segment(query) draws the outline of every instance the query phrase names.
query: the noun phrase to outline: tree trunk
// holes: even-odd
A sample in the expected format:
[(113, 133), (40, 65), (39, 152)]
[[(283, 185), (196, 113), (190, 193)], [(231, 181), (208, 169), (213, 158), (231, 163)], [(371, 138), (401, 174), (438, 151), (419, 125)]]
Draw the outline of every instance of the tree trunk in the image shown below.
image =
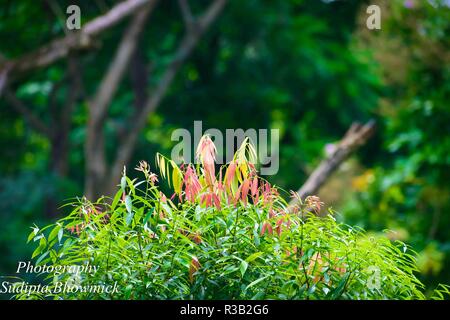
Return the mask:
[[(375, 130), (375, 121), (371, 121), (364, 125), (354, 122), (343, 138), (335, 147), (333, 151), (329, 154), (311, 174), (305, 183), (301, 186), (297, 192), (298, 198), (304, 199), (308, 196), (315, 194), (337, 168), (359, 147), (365, 144), (367, 141), (373, 134)], [(295, 198), (290, 203), (290, 207), (296, 204), (298, 200)]]
[(94, 200), (101, 196), (105, 188), (105, 182), (107, 178), (108, 166), (105, 155), (105, 136), (103, 132), (109, 106), (128, 66), (137, 46), (138, 41), (148, 16), (156, 4), (156, 1), (152, 1), (140, 11), (134, 15), (130, 24), (124, 34), (113, 59), (99, 86), (95, 96), (89, 103), (89, 118), (87, 126), (87, 132), (85, 150), (85, 156), (86, 160), (85, 195), (89, 200)]

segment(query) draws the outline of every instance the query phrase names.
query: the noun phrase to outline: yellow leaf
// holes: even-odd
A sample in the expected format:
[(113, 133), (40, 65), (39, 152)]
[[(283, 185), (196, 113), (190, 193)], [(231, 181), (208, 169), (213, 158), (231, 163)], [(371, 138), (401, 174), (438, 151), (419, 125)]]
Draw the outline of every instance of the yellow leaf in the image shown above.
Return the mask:
[(181, 171), (174, 161), (171, 161), (171, 164), (173, 168), (172, 179), (174, 190), (177, 194), (180, 194), (181, 192), (182, 180), (182, 175)]

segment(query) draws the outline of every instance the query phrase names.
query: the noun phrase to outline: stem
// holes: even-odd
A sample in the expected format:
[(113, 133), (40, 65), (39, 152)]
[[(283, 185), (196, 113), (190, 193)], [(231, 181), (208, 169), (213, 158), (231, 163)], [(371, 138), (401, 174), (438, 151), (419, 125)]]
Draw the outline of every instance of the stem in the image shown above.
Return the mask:
[(237, 208), (236, 220), (235, 223), (233, 231), (233, 241), (232, 248), (231, 252), (234, 252), (234, 250), (236, 239), (236, 231), (239, 220), (239, 209)]
[(352, 275), (352, 273), (350, 272), (348, 277), (347, 278), (345, 282), (344, 287), (342, 291), (336, 298), (337, 299), (341, 297), (345, 291), (350, 279)]
[[(217, 234), (217, 232), (214, 232), (216, 230), (213, 230), (213, 234), (214, 239), (216, 247), (218, 247)], [(216, 215), (214, 215), (214, 229), (216, 229), (217, 228)]]
[[(301, 254), (303, 251), (303, 240), (304, 234), (303, 230), (304, 224), (302, 223), (304, 223), (301, 219), (301, 240), (300, 251), (297, 252), (297, 255), (301, 255)], [(308, 290), (310, 289), (310, 285), (308, 280), (308, 276), (306, 272), (304, 261), (302, 261), (302, 269), (305, 276), (305, 282)], [(307, 295), (306, 299), (309, 300), (309, 298)], [(301, 256), (300, 257), (301, 259)]]
[[(158, 198), (158, 204), (157, 208), (159, 208), (153, 212), (157, 215), (159, 215), (160, 205), (160, 198)], [(149, 250), (147, 257), (145, 263), (146, 261), (146, 265), (147, 265), (149, 260), (151, 251)], [(156, 197), (156, 194), (155, 195)]]
[[(109, 262), (111, 250), (112, 235), (112, 231), (110, 229), (109, 233), (110, 237), (109, 238), (108, 248), (108, 252), (106, 264), (106, 270), (105, 277), (109, 272)], [(111, 300), (113, 299), (112, 290), (110, 294), (110, 298)], [(110, 222), (110, 227), (111, 225), (111, 220)]]
[(140, 254), (142, 259), (144, 259), (144, 257), (142, 249), (141, 237), (141, 233), (140, 226), (137, 224), (136, 219), (136, 215), (134, 215), (133, 219), (136, 225), (137, 225), (138, 239), (138, 243)]
[[(174, 263), (175, 254), (173, 254), (171, 260), (170, 265), (170, 269), (167, 275), (166, 279), (168, 279), (171, 275), (173, 271), (174, 267)], [(177, 223), (176, 216), (178, 215), (175, 215), (174, 220), (174, 224), (172, 234), (172, 239), (174, 239), (176, 230)]]

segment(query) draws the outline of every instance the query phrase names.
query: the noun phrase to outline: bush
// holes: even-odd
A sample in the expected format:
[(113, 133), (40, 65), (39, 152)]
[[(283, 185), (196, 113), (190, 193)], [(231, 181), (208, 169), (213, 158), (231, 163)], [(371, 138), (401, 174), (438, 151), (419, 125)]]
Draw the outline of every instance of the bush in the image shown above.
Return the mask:
[[(43, 229), (35, 228), (28, 238), (39, 244), (33, 255), (37, 264), (50, 266), (95, 265), (99, 267), (95, 274), (79, 274), (74, 285), (71, 273), (49, 274), (47, 280), (49, 286), (54, 287), (60, 282), (72, 283), (74, 287), (85, 288), (92, 284), (117, 285), (118, 291), (113, 293), (84, 291), (53, 293), (32, 296), (36, 298), (76, 299), (423, 299), (422, 285), (413, 274), (416, 270), (413, 256), (402, 242), (392, 243), (387, 239), (368, 237), (363, 231), (336, 222), (330, 209), (325, 216), (318, 214), (324, 207), (317, 197), (309, 197), (303, 201), (296, 199), (298, 204), (290, 205), (280, 196), (278, 189), (256, 175), (254, 149), (246, 140), (238, 151), (232, 162), (215, 172), (215, 146), (207, 136), (201, 140), (197, 153), (200, 165), (185, 164), (179, 167), (171, 160), (158, 154), (157, 161), (162, 177), (168, 180), (174, 189), (174, 195), (169, 199), (158, 189), (158, 176), (150, 171), (147, 162), (141, 162), (138, 168), (146, 178), (142, 181), (130, 180), (124, 171), (119, 190), (113, 199), (102, 198), (93, 204), (84, 198), (71, 204), (74, 208), (70, 215)], [(17, 294), (16, 298), (31, 298), (23, 294)]]

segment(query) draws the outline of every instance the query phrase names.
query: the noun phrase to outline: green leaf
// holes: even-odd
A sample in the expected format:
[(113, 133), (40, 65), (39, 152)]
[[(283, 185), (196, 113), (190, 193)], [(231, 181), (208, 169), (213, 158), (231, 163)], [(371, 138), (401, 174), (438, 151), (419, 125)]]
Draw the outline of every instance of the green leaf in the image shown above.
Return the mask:
[(223, 274), (222, 272), (222, 276), (228, 275), (228, 274), (236, 272), (236, 271), (240, 269), (237, 267), (229, 266), (231, 267), (227, 267), (225, 268)]
[(29, 243), (35, 236), (35, 234), (33, 230), (29, 235), (27, 239), (27, 243)]
[(125, 198), (125, 204), (127, 212), (130, 214), (132, 213), (132, 200), (130, 196), (128, 194)]
[(60, 243), (62, 239), (64, 231), (65, 230), (61, 227), (59, 231), (58, 232), (58, 242)]
[(346, 285), (348, 279), (350, 275), (350, 273), (346, 273), (342, 278), (339, 283), (337, 287), (330, 292), (330, 299), (335, 299), (339, 298), (342, 294)]
[(36, 264), (36, 265), (40, 265), (39, 264), (49, 253), (49, 251), (48, 251), (44, 253), (37, 259)]
[(118, 190), (115, 196), (111, 205), (111, 209), (109, 210), (114, 211), (120, 199), (122, 194), (123, 194), (123, 191), (122, 190)]
[(129, 225), (130, 225), (133, 219), (134, 215), (132, 212), (130, 213), (128, 213), (126, 217), (126, 224)]
[(239, 267), (241, 274), (242, 278), (243, 277), (248, 267), (248, 263), (247, 262), (243, 260), (242, 262), (241, 260), (240, 269)]
[(161, 203), (161, 206), (164, 210), (166, 212), (170, 215), (172, 215), (172, 211), (170, 207), (166, 204), (165, 203)]
[(259, 226), (256, 222), (255, 225), (253, 229), (254, 242), (256, 246), (259, 246), (260, 244), (260, 239), (258, 229)]
[(50, 242), (57, 237), (58, 233), (61, 228), (59, 225), (56, 225), (52, 230), (49, 235), (48, 240)]
[(27, 240), (27, 244), (28, 243), (36, 236), (39, 231), (39, 229), (37, 228), (33, 228), (33, 230), (29, 235)]
[(129, 284), (131, 285), (126, 286), (124, 291), (125, 297), (125, 299), (129, 299), (131, 295), (133, 289), (133, 285)]
[(150, 210), (144, 218), (143, 223), (144, 224), (146, 224), (151, 217), (155, 209), (154, 207), (150, 209)]
[(139, 186), (147, 182), (144, 180), (139, 182), (138, 181), (135, 185), (134, 183), (134, 187), (135, 189)]
[(42, 252), (45, 247), (46, 247), (46, 243), (45, 238), (41, 238), (39, 245), (34, 251), (31, 258), (33, 259)]
[(126, 187), (127, 183), (126, 176), (122, 176), (120, 184), (121, 186), (122, 191), (124, 192), (126, 191)]
[(135, 189), (134, 182), (136, 179), (133, 180), (133, 182), (130, 178), (126, 177), (126, 181), (128, 186), (130, 190), (130, 193), (134, 195), (135, 193)]
[(254, 253), (248, 257), (245, 261), (247, 262), (251, 262), (255, 260), (259, 257), (265, 253), (262, 252), (258, 252)]
[(268, 275), (263, 277), (262, 277), (250, 283), (245, 289), (246, 290), (254, 286), (260, 282), (264, 280), (270, 276)]
[(307, 294), (310, 295), (314, 293), (316, 289), (316, 284), (314, 284), (316, 283), (312, 284), (312, 286), (308, 289)]
[(160, 171), (163, 178), (165, 178), (166, 174), (166, 170), (165, 159), (164, 157), (160, 157), (159, 165), (160, 167)]

